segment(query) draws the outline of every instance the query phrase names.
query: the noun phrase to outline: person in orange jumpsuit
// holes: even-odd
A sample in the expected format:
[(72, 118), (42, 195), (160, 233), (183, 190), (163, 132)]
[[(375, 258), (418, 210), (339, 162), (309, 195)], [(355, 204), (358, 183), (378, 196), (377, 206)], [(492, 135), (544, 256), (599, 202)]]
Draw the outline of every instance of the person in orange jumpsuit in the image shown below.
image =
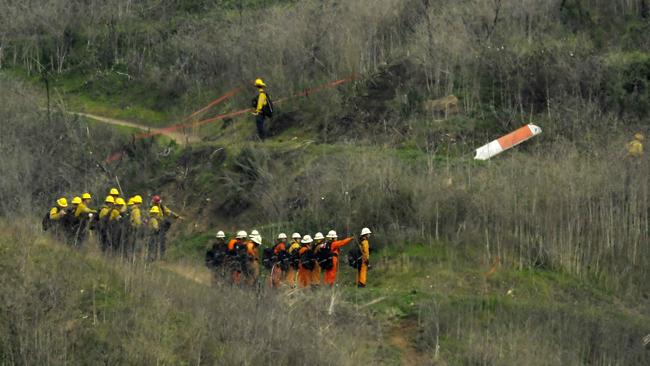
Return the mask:
[[(321, 269), (320, 265), (318, 261), (316, 261), (314, 268), (312, 271), (311, 286), (316, 287), (320, 286), (321, 282)], [(313, 251), (315, 256), (317, 256), (319, 251), (325, 242), (325, 238), (321, 232), (315, 234), (314, 238), (315, 243), (313, 247)]]
[(358, 269), (356, 280), (357, 287), (362, 288), (366, 288), (367, 272), (369, 264), (369, 254), (370, 256), (369, 247), (369, 238), (371, 231), (367, 228), (363, 228), (361, 232), (359, 248), (361, 253), (361, 263)]
[[(279, 288), (282, 280), (284, 276), (283, 266), (286, 270), (287, 263), (282, 263), (276, 260), (271, 270), (270, 283), (270, 287), (275, 288)], [(276, 244), (273, 249), (273, 253), (275, 258), (282, 259), (286, 259), (284, 255), (286, 252), (286, 247), (287, 235), (283, 233), (279, 233)]]
[(298, 268), (297, 262), (291, 260), (298, 252), (301, 246), (301, 235), (298, 233), (292, 233), (292, 242), (289, 246), (288, 250), (287, 250), (290, 261), (289, 260), (289, 265), (286, 276), (286, 282), (289, 287), (294, 288), (296, 284), (296, 272)]
[(310, 235), (305, 235), (301, 241), (302, 245), (299, 250), (299, 256), (300, 260), (298, 272), (298, 288), (306, 288), (310, 287), (312, 275), (312, 269), (308, 269), (307, 259), (310, 255), (312, 251), (311, 244), (314, 242)]
[(249, 235), (244, 231), (239, 231), (236, 236), (236, 238), (230, 240), (227, 245), (227, 263), (231, 270), (231, 276), (232, 284), (237, 285), (241, 283), (242, 266), (241, 263), (240, 253), (239, 253), (244, 246), (244, 239)]
[(260, 268), (258, 246), (262, 244), (262, 239), (260, 235), (251, 235), (251, 240), (246, 242), (246, 248), (247, 260), (248, 260), (246, 268), (247, 281), (246, 281), (249, 286), (253, 286), (257, 283), (259, 276), (260, 272)]
[(332, 267), (325, 270), (324, 281), (325, 285), (332, 287), (336, 281), (336, 277), (338, 266), (338, 257), (340, 254), (340, 249), (351, 242), (353, 238), (349, 237), (342, 240), (336, 240), (338, 237), (337, 233), (332, 229), (327, 236), (327, 242), (320, 250), (329, 250), (331, 254), (332, 258)]

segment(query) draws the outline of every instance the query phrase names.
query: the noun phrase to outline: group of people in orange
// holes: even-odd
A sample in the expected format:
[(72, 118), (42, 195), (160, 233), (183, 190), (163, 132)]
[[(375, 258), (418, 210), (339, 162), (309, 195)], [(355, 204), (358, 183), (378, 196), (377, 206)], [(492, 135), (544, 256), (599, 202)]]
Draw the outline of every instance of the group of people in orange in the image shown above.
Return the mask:
[[(262, 243), (262, 237), (257, 230), (253, 230), (250, 235), (245, 231), (238, 231), (234, 238), (227, 240), (224, 231), (219, 231), (214, 242), (206, 253), (206, 265), (214, 271), (217, 279), (236, 285), (256, 285), (259, 281), (261, 264), (271, 271), (268, 280), (269, 286), (275, 288), (286, 286), (293, 288), (312, 288), (322, 285), (332, 287), (336, 282), (342, 248), (354, 241), (354, 237), (339, 238), (336, 231), (330, 230), (325, 237), (320, 231), (313, 236), (296, 233), (292, 234), (290, 243), (286, 233), (280, 233), (273, 246), (263, 250), (260, 258), (260, 247)], [(367, 228), (363, 228), (357, 242), (357, 246), (348, 252), (347, 263), (357, 270), (355, 285), (361, 288), (366, 287), (370, 255), (369, 238), (372, 232)]]

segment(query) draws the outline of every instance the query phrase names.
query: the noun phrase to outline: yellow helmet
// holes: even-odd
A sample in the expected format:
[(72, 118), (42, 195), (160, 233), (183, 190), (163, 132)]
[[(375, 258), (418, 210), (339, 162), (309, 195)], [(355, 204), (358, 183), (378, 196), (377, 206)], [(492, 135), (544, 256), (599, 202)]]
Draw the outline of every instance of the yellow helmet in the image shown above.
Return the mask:
[(254, 85), (257, 87), (266, 87), (266, 85), (262, 79), (260, 78), (259, 78), (255, 80)]
[(115, 204), (118, 205), (122, 206), (126, 204), (126, 203), (123, 198), (119, 197), (116, 199), (115, 200)]
[(641, 133), (636, 133), (634, 136), (636, 140), (641, 141), (645, 140), (644, 139), (644, 135)]
[(63, 208), (64, 208), (68, 207), (68, 203), (66, 198), (62, 197), (56, 201), (57, 205)]
[(129, 206), (132, 206), (134, 203), (134, 198), (132, 197), (133, 198), (129, 198), (127, 202), (128, 207)]
[(143, 202), (142, 196), (138, 195), (137, 195), (132, 198), (134, 204), (142, 204)]
[(109, 195), (118, 196), (119, 196), (120, 193), (119, 193), (118, 189), (114, 188), (111, 188), (109, 194)]
[(86, 193), (88, 192), (82, 194), (82, 198), (83, 200), (87, 200), (92, 199), (92, 195), (91, 197), (90, 193)]
[(149, 212), (152, 214), (159, 214), (160, 212), (160, 210), (158, 206), (152, 206)]
[(104, 202), (107, 203), (115, 204), (115, 200), (113, 196), (110, 195), (106, 197)]
[(79, 196), (72, 198), (72, 204), (77, 204), (77, 205), (81, 203), (82, 203), (82, 201), (81, 197), (77, 197)]

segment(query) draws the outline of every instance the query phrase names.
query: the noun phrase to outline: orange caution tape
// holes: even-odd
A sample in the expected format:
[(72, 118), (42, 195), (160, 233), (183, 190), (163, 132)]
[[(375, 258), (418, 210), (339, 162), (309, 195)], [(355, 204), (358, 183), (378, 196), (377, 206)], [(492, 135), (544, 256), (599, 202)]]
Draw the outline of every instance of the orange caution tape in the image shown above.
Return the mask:
[(208, 105), (194, 112), (182, 120), (186, 121), (204, 113), (211, 108), (215, 106), (237, 94), (243, 90), (243, 87), (238, 87), (227, 92), (223, 95), (209, 103)]

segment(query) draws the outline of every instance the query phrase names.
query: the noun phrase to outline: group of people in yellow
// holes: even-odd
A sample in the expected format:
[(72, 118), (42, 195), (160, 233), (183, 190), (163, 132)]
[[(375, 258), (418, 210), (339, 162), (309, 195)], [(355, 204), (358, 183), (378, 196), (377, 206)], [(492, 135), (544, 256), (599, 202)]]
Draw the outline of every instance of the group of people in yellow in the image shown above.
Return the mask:
[(166, 234), (171, 225), (171, 218), (181, 219), (183, 218), (164, 205), (159, 195), (152, 196), (151, 203), (146, 215), (142, 213), (143, 199), (141, 195), (135, 195), (127, 200), (121, 197), (119, 190), (112, 187), (104, 200), (104, 204), (98, 209), (91, 208), (92, 202), (92, 195), (87, 193), (74, 197), (69, 204), (67, 198), (62, 197), (57, 200), (55, 205), (43, 219), (43, 229), (53, 231), (56, 235), (60, 235), (70, 244), (76, 247), (81, 247), (87, 239), (91, 232), (96, 232), (102, 251), (107, 254), (116, 254), (126, 257), (131, 257), (141, 254), (152, 260), (164, 257), (166, 249)]
[[(319, 232), (312, 236), (293, 233), (289, 242), (286, 233), (280, 233), (273, 246), (265, 249), (261, 258), (259, 248), (262, 244), (262, 238), (257, 230), (253, 230), (250, 235), (245, 231), (238, 231), (234, 238), (227, 240), (225, 233), (220, 230), (216, 235), (216, 240), (206, 253), (205, 260), (208, 267), (214, 270), (217, 280), (224, 281), (234, 285), (246, 284), (253, 285), (258, 283), (261, 264), (270, 270), (268, 285), (276, 289), (282, 286), (304, 288), (313, 288), (322, 285), (331, 287), (335, 284), (340, 261), (341, 249), (353, 241), (353, 237), (339, 239), (337, 232), (331, 229), (326, 236)], [(370, 247), (369, 240), (371, 233), (370, 229), (362, 228), (356, 247), (348, 252), (347, 263), (357, 270), (356, 286), (361, 288), (366, 287), (368, 269), (370, 262)]]

